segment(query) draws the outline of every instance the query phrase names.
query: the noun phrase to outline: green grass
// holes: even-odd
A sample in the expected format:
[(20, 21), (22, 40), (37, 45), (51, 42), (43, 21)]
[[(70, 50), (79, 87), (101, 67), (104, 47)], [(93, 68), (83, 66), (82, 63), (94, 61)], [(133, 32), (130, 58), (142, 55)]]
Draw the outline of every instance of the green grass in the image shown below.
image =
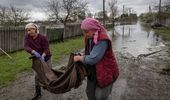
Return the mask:
[(170, 41), (170, 28), (158, 28), (160, 29), (155, 29), (155, 33), (161, 36), (163, 40), (165, 40)]
[(82, 48), (83, 48), (83, 41), (82, 37), (77, 38), (69, 39), (65, 40), (65, 42), (61, 42), (57, 44), (55, 43), (51, 44), (50, 47), (51, 50), (53, 55), (52, 58), (53, 62), (55, 62), (64, 55), (67, 55), (71, 53), (72, 52), (74, 52)]
[[(17, 51), (19, 52), (11, 53), (10, 52), (10, 57), (11, 55), (13, 59), (12, 60), (10, 59), (5, 55), (0, 56), (0, 87), (2, 87), (6, 86), (12, 81), (16, 79), (16, 75), (19, 73), (26, 71), (31, 71), (31, 60), (28, 59), (28, 58), (30, 55), (24, 51)], [(66, 42), (58, 42), (50, 44), (50, 49), (52, 53), (52, 57), (53, 63), (57, 62), (62, 56), (67, 55), (71, 52), (73, 52), (82, 48), (83, 48), (83, 41), (82, 37), (76, 37), (78, 38), (68, 39), (64, 41)]]

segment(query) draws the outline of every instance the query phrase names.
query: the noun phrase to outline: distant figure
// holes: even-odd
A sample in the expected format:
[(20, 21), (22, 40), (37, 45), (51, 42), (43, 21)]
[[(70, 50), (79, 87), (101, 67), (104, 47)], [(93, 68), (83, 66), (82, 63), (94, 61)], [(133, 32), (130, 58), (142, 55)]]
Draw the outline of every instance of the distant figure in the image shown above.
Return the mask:
[[(43, 36), (45, 35), (39, 34), (39, 29), (37, 25), (33, 23), (30, 23), (26, 25), (25, 28), (26, 32), (24, 40), (24, 49), (29, 53), (42, 61), (45, 61), (49, 67), (52, 67), (51, 60), (51, 54), (49, 48), (49, 43), (47, 39), (47, 37)], [(32, 100), (36, 100), (41, 97), (41, 88), (38, 81), (37, 75), (35, 72), (35, 98), (34, 96)]]
[(80, 56), (74, 56), (74, 60), (75, 62), (79, 61), (84, 62), (82, 63), (86, 65), (87, 72), (88, 74), (86, 91), (88, 99), (89, 100), (107, 100), (112, 90), (112, 86), (113, 84), (116, 80), (119, 75), (118, 65), (117, 64), (114, 54), (112, 50), (112, 43), (110, 39), (108, 37), (106, 30), (101, 24), (98, 20), (91, 18), (87, 18), (83, 20), (81, 24), (81, 29), (82, 29), (84, 34), (85, 50)]

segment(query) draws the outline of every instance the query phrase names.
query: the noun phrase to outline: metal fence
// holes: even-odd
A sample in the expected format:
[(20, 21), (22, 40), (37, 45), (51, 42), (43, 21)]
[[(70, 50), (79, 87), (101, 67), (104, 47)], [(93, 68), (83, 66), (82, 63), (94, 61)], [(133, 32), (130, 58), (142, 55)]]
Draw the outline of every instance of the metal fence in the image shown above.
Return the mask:
[[(23, 41), (25, 33), (24, 27), (0, 27), (0, 49), (1, 47), (4, 51), (8, 52), (12, 52), (17, 51), (23, 49)], [(40, 33), (44, 33), (48, 38), (50, 42), (55, 41), (59, 41), (63, 39), (64, 38), (69, 38), (74, 37), (80, 35), (82, 35), (82, 32), (80, 28), (80, 24), (71, 24), (66, 27), (66, 35), (65, 33), (63, 37), (63, 28), (59, 27), (41, 27), (44, 29), (40, 29)], [(4, 54), (2, 53), (4, 52), (0, 51), (0, 55)]]

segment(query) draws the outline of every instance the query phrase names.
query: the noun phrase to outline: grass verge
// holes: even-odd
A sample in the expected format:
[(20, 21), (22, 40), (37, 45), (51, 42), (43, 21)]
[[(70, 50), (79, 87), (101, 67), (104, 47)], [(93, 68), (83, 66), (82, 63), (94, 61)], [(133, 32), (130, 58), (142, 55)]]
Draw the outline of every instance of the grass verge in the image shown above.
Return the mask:
[(161, 28), (155, 29), (155, 32), (156, 34), (161, 36), (163, 40), (168, 41), (170, 41), (170, 28), (167, 28), (163, 27)]
[[(10, 82), (16, 79), (16, 75), (19, 73), (26, 71), (31, 71), (31, 60), (28, 59), (28, 58), (30, 55), (23, 50), (14, 53), (10, 53), (13, 59), (12, 60), (10, 59), (5, 55), (0, 56), (0, 88), (1, 88), (8, 85)], [(68, 55), (71, 52), (73, 52), (82, 48), (83, 48), (83, 41), (82, 37), (77, 37), (72, 39), (67, 39), (63, 42), (58, 43), (60, 42), (52, 43), (50, 45), (50, 49), (52, 53), (52, 57), (53, 63), (58, 62), (56, 61), (64, 55)]]

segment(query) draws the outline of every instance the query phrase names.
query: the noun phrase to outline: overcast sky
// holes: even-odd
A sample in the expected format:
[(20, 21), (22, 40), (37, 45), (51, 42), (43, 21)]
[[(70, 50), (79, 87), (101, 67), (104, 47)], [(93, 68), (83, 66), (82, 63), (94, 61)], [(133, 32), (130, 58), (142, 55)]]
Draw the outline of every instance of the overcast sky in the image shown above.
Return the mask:
[[(27, 10), (31, 11), (31, 14), (32, 20), (42, 20), (46, 19), (46, 14), (44, 12), (45, 8), (44, 10), (45, 2), (43, 2), (47, 0), (0, 0), (0, 5), (7, 6), (11, 5), (10, 4), (20, 8), (29, 9)], [(159, 1), (160, 0), (117, 0), (117, 4), (119, 12), (120, 15), (122, 13), (123, 5), (125, 5), (125, 8), (132, 8), (134, 12), (135, 11), (139, 16), (140, 13), (147, 12), (148, 10), (149, 5), (153, 6), (154, 5), (158, 5)], [(103, 0), (85, 0), (89, 2), (89, 5), (88, 6), (90, 10), (90, 12), (94, 12), (101, 11), (103, 7), (102, 6)], [(106, 4), (106, 10), (108, 7), (107, 2)], [(106, 2), (108, 1), (110, 0), (106, 0)], [(162, 0), (162, 2), (164, 1), (166, 0)]]

